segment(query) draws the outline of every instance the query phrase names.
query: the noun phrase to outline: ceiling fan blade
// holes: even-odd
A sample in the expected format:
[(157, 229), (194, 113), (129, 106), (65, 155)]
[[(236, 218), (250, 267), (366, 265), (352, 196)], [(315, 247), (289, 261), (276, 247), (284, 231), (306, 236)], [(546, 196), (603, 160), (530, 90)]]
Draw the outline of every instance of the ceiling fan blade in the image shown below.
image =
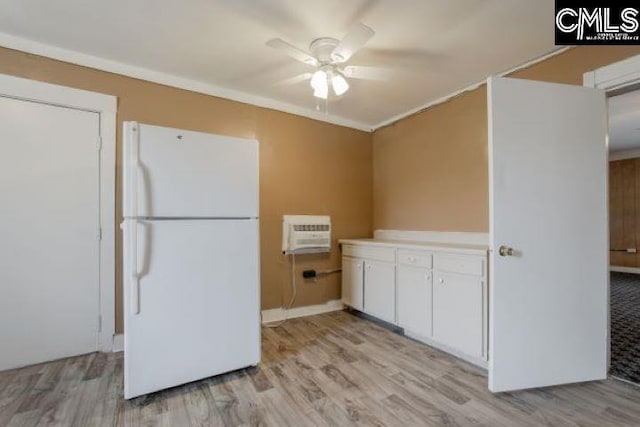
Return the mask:
[(367, 66), (348, 66), (341, 70), (344, 75), (349, 78), (369, 80), (385, 81), (391, 79), (393, 72), (389, 69)]
[(352, 55), (366, 44), (366, 43), (375, 33), (371, 28), (359, 22), (356, 26), (354, 26), (340, 42), (332, 52), (332, 59), (338, 63), (346, 62)]
[(312, 66), (317, 66), (318, 62), (315, 58), (310, 55), (302, 50), (288, 43), (281, 39), (277, 38), (271, 40), (267, 42), (267, 45), (271, 47), (279, 50), (291, 57), (297, 60)]
[(287, 85), (291, 85), (295, 84), (311, 79), (311, 78), (313, 74), (311, 73), (304, 73), (294, 77), (277, 82), (277, 83), (274, 84), (278, 86)]

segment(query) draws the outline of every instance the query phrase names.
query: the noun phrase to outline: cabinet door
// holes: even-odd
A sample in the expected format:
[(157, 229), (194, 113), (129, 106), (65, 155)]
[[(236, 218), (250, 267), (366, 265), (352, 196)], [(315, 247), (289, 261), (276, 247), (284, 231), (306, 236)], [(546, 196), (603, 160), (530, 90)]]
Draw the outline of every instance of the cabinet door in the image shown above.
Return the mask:
[(438, 272), (434, 273), (433, 293), (433, 337), (439, 342), (468, 355), (480, 358), (483, 354), (483, 296), (482, 291), (483, 285), (481, 277), (447, 273)]
[(364, 299), (364, 311), (368, 314), (388, 322), (395, 323), (395, 265), (390, 263), (365, 260)]
[(406, 330), (425, 337), (431, 337), (432, 333), (432, 273), (430, 269), (405, 266), (399, 266), (398, 275), (398, 302), (397, 306), (398, 314), (398, 324)]
[(342, 257), (342, 302), (346, 305), (358, 310), (363, 310), (363, 261), (360, 259), (348, 257)]

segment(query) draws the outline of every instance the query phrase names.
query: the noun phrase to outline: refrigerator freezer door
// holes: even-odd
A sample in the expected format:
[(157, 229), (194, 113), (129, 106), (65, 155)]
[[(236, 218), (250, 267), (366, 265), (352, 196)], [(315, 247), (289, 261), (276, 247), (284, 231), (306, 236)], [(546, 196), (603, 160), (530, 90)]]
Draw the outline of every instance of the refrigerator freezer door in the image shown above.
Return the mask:
[[(256, 364), (260, 358), (258, 220), (168, 220), (146, 221), (129, 219), (125, 221), (125, 260), (133, 262), (125, 262), (124, 310), (125, 324), (125, 359), (124, 384), (125, 398), (129, 398)], [(131, 233), (137, 233), (136, 248), (129, 245)], [(140, 300), (130, 298), (132, 294), (137, 292)]]
[(127, 121), (124, 126), (124, 217), (258, 217), (258, 141), (141, 124)]

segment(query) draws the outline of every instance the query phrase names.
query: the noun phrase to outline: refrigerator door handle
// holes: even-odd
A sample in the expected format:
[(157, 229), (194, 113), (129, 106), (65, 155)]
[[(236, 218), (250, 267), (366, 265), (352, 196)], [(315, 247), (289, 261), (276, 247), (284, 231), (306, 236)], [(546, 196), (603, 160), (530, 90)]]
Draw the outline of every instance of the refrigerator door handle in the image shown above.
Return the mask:
[(152, 226), (150, 222), (140, 220), (136, 222), (136, 230), (138, 235), (136, 241), (138, 251), (136, 262), (136, 272), (138, 280), (146, 275), (149, 269), (149, 259), (151, 242), (150, 242)]
[(138, 175), (140, 166), (139, 153), (139, 128), (137, 123), (132, 123), (130, 128), (129, 147), (129, 155), (128, 157), (130, 162), (128, 171), (130, 179), (129, 186), (129, 216), (135, 218), (138, 216)]
[(129, 268), (131, 275), (131, 287), (130, 289), (131, 313), (135, 315), (140, 314), (140, 278), (144, 276), (148, 270), (149, 258), (148, 260), (149, 253), (148, 249), (150, 236), (148, 228), (152, 226), (144, 221), (133, 220), (131, 225), (132, 229), (130, 235), (130, 251), (131, 255), (129, 259), (130, 263)]
[[(140, 160), (140, 131), (137, 123), (132, 123), (130, 129), (130, 135), (128, 139), (129, 143), (128, 147), (129, 153), (128, 157), (127, 174), (129, 177), (129, 181), (127, 185), (129, 194), (127, 202), (129, 206), (127, 217), (137, 218), (138, 216), (140, 202), (142, 202), (143, 209), (146, 213), (142, 216), (152, 216), (150, 194), (146, 189), (150, 187), (150, 180), (149, 171)], [(144, 199), (140, 200), (141, 196)]]
[(129, 223), (129, 227), (131, 228), (129, 235), (129, 263), (128, 268), (130, 275), (130, 288), (129, 286), (130, 306), (131, 314), (136, 315), (140, 313), (139, 288), (138, 259), (138, 247), (137, 243), (138, 225), (138, 220), (134, 220)]

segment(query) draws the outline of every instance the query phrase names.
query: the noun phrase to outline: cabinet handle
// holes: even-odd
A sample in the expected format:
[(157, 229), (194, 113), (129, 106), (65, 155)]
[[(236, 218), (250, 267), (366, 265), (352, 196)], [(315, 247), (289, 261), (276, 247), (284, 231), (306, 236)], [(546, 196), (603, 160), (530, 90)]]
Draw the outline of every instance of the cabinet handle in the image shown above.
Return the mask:
[(366, 269), (371, 269), (371, 265), (369, 264), (368, 263), (366, 267), (368, 268)]
[(445, 282), (443, 278), (439, 278), (439, 280), (438, 280), (440, 284), (444, 284)]
[(415, 257), (411, 256), (408, 258), (409, 262), (414, 263), (415, 263), (416, 259)]
[(359, 262), (357, 265), (358, 270), (359, 269), (363, 268), (362, 267), (362, 266)]
[(429, 274), (425, 274), (425, 280), (429, 281), (430, 279), (431, 281), (431, 275)]

